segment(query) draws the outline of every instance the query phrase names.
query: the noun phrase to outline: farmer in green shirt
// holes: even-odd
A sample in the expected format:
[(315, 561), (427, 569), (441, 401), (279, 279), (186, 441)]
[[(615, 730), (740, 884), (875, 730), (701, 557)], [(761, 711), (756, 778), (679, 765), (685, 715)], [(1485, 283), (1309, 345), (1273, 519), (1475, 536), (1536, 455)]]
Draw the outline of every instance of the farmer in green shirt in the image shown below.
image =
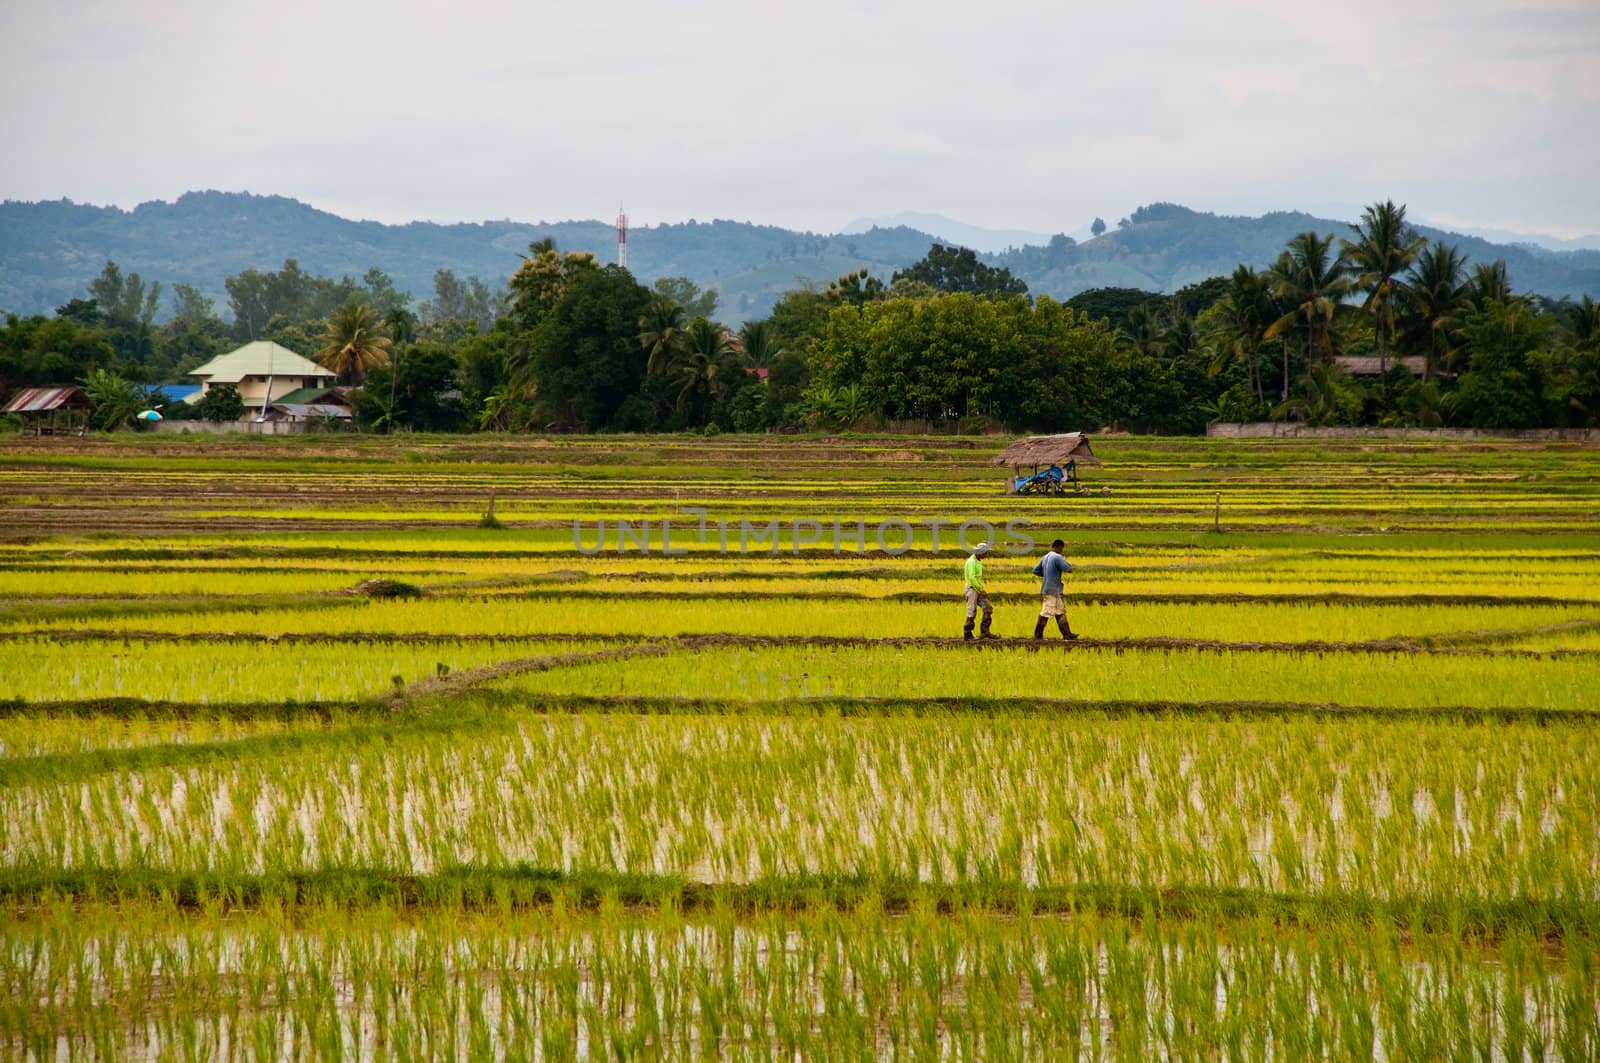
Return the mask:
[(973, 639), (973, 629), (977, 611), (981, 608), (983, 613), (980, 634), (983, 639), (999, 638), (991, 630), (992, 614), (993, 610), (985, 589), (983, 559), (990, 551), (990, 545), (986, 542), (978, 545), (965, 563), (965, 591), (966, 611), (963, 637), (967, 640)]

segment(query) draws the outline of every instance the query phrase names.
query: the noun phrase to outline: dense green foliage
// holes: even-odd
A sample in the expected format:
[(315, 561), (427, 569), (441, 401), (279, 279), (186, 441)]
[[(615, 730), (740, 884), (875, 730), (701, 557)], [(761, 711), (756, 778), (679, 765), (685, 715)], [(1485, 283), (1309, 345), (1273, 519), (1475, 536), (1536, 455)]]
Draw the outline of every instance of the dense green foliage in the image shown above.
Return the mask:
[[(174, 316), (159, 322), (162, 287), (109, 261), (83, 297), (62, 304), (54, 317), (9, 318), (0, 333), (0, 393), (26, 385), (89, 383), (105, 398), (97, 426), (125, 427), (150, 385), (177, 382), (199, 363), (248, 339), (269, 339), (325, 364), (345, 383), (366, 385), (352, 401), (358, 426), (378, 430), (534, 429), (716, 432), (902, 425), (1054, 430), (1111, 426), (1150, 432), (1201, 433), (1208, 422), (1280, 418), (1316, 425), (1559, 427), (1600, 425), (1600, 313), (1587, 295), (1574, 304), (1516, 291), (1506, 261), (1473, 261), (1456, 246), (1431, 242), (1407, 222), (1403, 205), (1376, 203), (1344, 237), (1312, 228), (1293, 234), (1264, 270), (1241, 264), (1163, 295), (1127, 287), (1084, 291), (1063, 304), (969, 250), (932, 243), (923, 258), (891, 273), (854, 267), (827, 284), (794, 287), (738, 332), (715, 319), (723, 294), (684, 276), (663, 276), (647, 289), (632, 273), (546, 237), (534, 242), (503, 289), (440, 267), (433, 272), (434, 298), (418, 305), (380, 268), (337, 279), (310, 274), (292, 257), (275, 271), (246, 270), (225, 279), (230, 323), (196, 287), (174, 284)], [(1137, 241), (1143, 230), (1193, 219), (1184, 209), (1161, 205), (1140, 210), (1107, 239)], [(1064, 237), (1045, 251), (1078, 254)]]

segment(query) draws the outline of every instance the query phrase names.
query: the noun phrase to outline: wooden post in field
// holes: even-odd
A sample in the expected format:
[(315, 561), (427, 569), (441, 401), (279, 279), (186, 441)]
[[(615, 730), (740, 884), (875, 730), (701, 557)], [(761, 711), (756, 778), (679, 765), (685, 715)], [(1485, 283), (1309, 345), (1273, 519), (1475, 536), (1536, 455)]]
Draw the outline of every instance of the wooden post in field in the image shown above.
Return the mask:
[(1220, 491), (1216, 495), (1216, 500), (1214, 514), (1214, 532), (1220, 532)]

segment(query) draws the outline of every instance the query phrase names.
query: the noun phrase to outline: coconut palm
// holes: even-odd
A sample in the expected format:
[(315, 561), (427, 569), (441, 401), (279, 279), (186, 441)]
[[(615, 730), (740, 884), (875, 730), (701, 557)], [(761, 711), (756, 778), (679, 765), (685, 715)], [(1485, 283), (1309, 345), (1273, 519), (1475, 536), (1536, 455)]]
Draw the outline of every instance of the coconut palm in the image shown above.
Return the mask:
[(1325, 426), (1339, 423), (1343, 411), (1340, 401), (1342, 374), (1332, 362), (1309, 363), (1304, 374), (1299, 378), (1295, 392), (1281, 401), (1272, 411), (1274, 417), (1287, 417), (1312, 426)]
[[(1266, 329), (1278, 316), (1264, 277), (1251, 268), (1241, 265), (1235, 269), (1225, 293), (1218, 302), (1217, 323), (1209, 338), (1221, 345), (1221, 353), (1243, 363), (1247, 371), (1247, 383), (1259, 400), (1264, 400), (1264, 391), (1259, 362), (1259, 353)], [(1212, 365), (1213, 374), (1221, 368), (1220, 360)]]
[(1423, 382), (1429, 382), (1437, 371), (1453, 369), (1460, 348), (1461, 328), (1465, 312), (1469, 306), (1469, 290), (1463, 278), (1466, 259), (1453, 245), (1433, 244), (1422, 252), (1408, 273), (1405, 318), (1411, 346), (1422, 351), (1424, 358)]
[(1390, 347), (1395, 339), (1397, 299), (1408, 291), (1404, 275), (1428, 243), (1405, 223), (1405, 206), (1385, 201), (1365, 209), (1360, 224), (1351, 227), (1359, 239), (1342, 241), (1342, 252), (1356, 289), (1368, 294), (1363, 309), (1372, 316), (1381, 375), (1387, 372)]
[(415, 341), (418, 317), (404, 306), (394, 306), (383, 316), (384, 325), (395, 343), (408, 344)]
[[(1287, 248), (1266, 274), (1269, 287), (1287, 310), (1267, 328), (1263, 338), (1274, 340), (1300, 325), (1304, 329), (1306, 358), (1308, 365), (1319, 352), (1326, 362), (1331, 362), (1333, 355), (1331, 327), (1351, 287), (1342, 258), (1331, 254), (1333, 235), (1320, 236), (1312, 230), (1297, 235), (1290, 240)], [(1281, 401), (1289, 398), (1289, 369), (1288, 346), (1285, 342)]]
[(1171, 311), (1171, 324), (1163, 332), (1161, 338), (1161, 351), (1170, 364), (1175, 365), (1195, 352), (1199, 344), (1199, 339), (1194, 326), (1194, 319), (1183, 313), (1175, 304)]
[(1514, 299), (1510, 284), (1505, 262), (1498, 259), (1490, 263), (1477, 265), (1473, 268), (1471, 278), (1468, 285), (1470, 300), (1474, 307), (1482, 309), (1487, 302), (1494, 301), (1509, 303)]
[(389, 362), (392, 341), (378, 313), (369, 305), (362, 303), (347, 303), (335, 309), (322, 336), (323, 346), (316, 354), (317, 361), (335, 373), (340, 379), (359, 380), (371, 369)]
[(784, 351), (770, 322), (765, 320), (746, 322), (739, 332), (739, 340), (746, 359), (751, 365), (769, 367)]
[(726, 330), (702, 317), (697, 317), (686, 330), (682, 349), (672, 368), (675, 381), (680, 385), (676, 406), (682, 411), (698, 393), (714, 399), (726, 395), (733, 375), (743, 371), (730, 338)]
[(1147, 305), (1139, 304), (1130, 309), (1122, 325), (1117, 328), (1116, 339), (1122, 348), (1151, 359), (1162, 347), (1163, 331), (1156, 316), (1151, 314)]
[(1567, 313), (1565, 323), (1570, 346), (1577, 351), (1591, 351), (1600, 350), (1600, 302), (1596, 302), (1590, 295), (1584, 295), (1580, 303), (1573, 305)]
[(668, 296), (658, 294), (650, 300), (639, 320), (639, 343), (648, 353), (647, 371), (651, 373), (663, 373), (671, 367), (685, 340), (684, 310)]

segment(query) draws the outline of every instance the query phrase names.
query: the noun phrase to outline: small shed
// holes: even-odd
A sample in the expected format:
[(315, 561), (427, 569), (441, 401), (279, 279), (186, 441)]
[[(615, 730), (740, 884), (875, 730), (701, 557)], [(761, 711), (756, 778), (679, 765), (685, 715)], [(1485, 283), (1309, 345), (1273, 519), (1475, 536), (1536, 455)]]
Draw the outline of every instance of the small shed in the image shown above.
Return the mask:
[(1376, 377), (1381, 376), (1386, 369), (1397, 365), (1402, 366), (1414, 377), (1422, 377), (1425, 372), (1425, 358), (1421, 356), (1390, 356), (1385, 367), (1384, 360), (1375, 356), (1336, 356), (1333, 362), (1351, 376)]
[(330, 402), (324, 403), (297, 403), (277, 401), (269, 405), (262, 419), (268, 421), (281, 421), (329, 424), (352, 421), (352, 412), (347, 406)]
[(82, 434), (86, 431), (90, 412), (94, 409), (94, 403), (80, 386), (61, 386), (24, 389), (9, 400), (0, 413), (21, 415), (28, 429), (39, 435)]
[(1077, 473), (1079, 464), (1099, 464), (1099, 459), (1094, 456), (1088, 441), (1081, 432), (1029, 437), (1012, 442), (994, 462), (1012, 467), (1014, 474), (1006, 479), (1006, 494), (1063, 494), (1069, 482), (1075, 492), (1080, 490)]

